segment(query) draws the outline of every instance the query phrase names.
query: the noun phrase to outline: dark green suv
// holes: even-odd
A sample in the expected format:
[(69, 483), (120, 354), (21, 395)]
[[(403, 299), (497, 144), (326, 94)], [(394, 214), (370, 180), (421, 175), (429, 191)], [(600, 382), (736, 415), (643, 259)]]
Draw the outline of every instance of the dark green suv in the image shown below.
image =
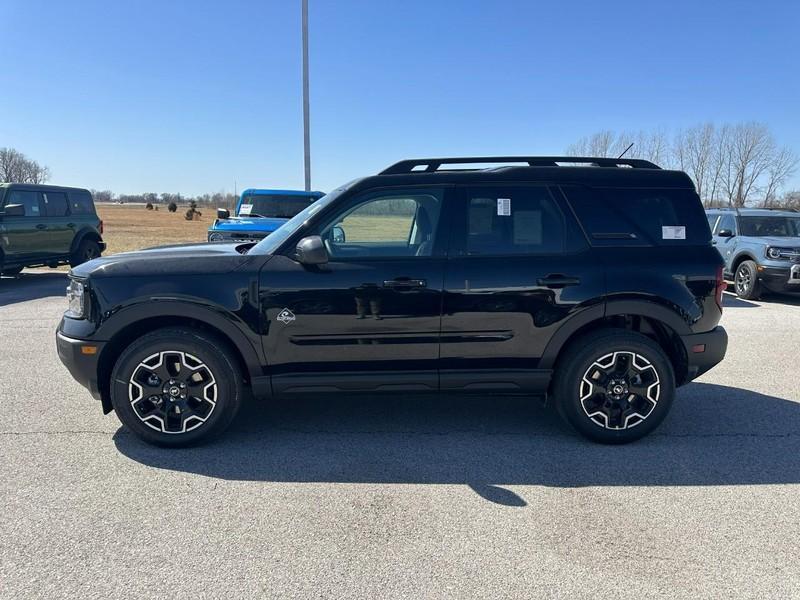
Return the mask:
[(54, 266), (67, 263), (74, 266), (98, 257), (105, 248), (102, 238), (103, 224), (97, 215), (92, 197), (89, 190), (43, 185), (7, 183), (0, 186), (0, 270), (3, 275), (17, 275), (24, 267), (39, 266)]

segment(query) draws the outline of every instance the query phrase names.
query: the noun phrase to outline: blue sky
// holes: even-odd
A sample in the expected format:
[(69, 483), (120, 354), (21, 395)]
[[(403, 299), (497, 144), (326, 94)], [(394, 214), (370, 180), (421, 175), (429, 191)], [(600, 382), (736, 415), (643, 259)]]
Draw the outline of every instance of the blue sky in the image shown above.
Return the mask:
[[(796, 0), (748, 2), (611, 2), (310, 0), (313, 187), (325, 190), (403, 158), (428, 155), (559, 154), (575, 139), (601, 129), (675, 129), (710, 120), (720, 123), (758, 119), (770, 126), (778, 141), (800, 153), (800, 51), (796, 42), (800, 5)], [(0, 146), (14, 147), (52, 168), (52, 182), (132, 193), (149, 191), (194, 194), (248, 187), (303, 187), (302, 150), (300, 0), (271, 0), (228, 2), (0, 0), (0, 89)]]

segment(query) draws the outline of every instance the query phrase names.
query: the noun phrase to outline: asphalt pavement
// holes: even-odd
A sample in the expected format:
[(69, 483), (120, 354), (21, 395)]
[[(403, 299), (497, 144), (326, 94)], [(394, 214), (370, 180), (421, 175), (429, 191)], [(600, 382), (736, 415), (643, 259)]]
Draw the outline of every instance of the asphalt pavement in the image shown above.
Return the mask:
[(695, 383), (680, 389), (670, 416), (657, 432), (637, 443), (619, 448), (596, 445), (577, 437), (550, 411), (525, 398), (429, 396), (307, 399), (250, 404), (220, 441), (196, 449), (166, 450), (146, 446), (123, 429), (114, 415), (103, 416), (100, 407), (58, 362), (53, 332), (64, 307), (64, 273), (40, 271), (0, 281), (0, 594), (4, 598), (238, 597), (469, 598), (800, 597), (800, 301), (780, 297), (752, 303), (727, 296), (723, 323), (730, 335), (728, 359)]

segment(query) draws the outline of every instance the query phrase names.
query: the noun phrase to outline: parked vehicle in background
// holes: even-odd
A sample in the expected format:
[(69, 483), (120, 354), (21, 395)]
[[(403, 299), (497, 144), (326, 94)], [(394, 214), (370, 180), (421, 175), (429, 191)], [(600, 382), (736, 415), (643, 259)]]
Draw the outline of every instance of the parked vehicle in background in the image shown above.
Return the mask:
[(721, 326), (722, 260), (714, 248), (700, 200), (689, 177), (642, 160), (568, 157), (490, 157), (408, 160), (344, 186), (310, 205), (261, 242), (176, 246), (111, 256), (71, 270), (68, 309), (57, 330), (58, 353), (70, 372), (134, 433), (150, 443), (171, 446), (188, 445), (219, 433), (233, 420), (248, 387), (255, 397), (329, 392), (386, 394), (428, 391), (529, 394), (552, 398), (564, 419), (590, 440), (623, 444), (644, 436), (660, 424), (670, 409), (676, 390), (723, 360), (728, 338)]
[(103, 224), (97, 215), (90, 191), (84, 189), (42, 185), (8, 183), (0, 185), (0, 269), (4, 275), (16, 275), (25, 267), (67, 264), (74, 266), (100, 256), (105, 247), (102, 237)]
[(782, 210), (760, 209), (707, 209), (707, 218), (713, 234), (712, 240), (725, 262), (725, 276), (733, 281), (736, 294), (743, 299), (758, 299), (763, 291), (783, 293), (800, 293), (800, 213)]
[(208, 242), (233, 241), (257, 241), (272, 233), (288, 220), (325, 194), (317, 191), (310, 192), (291, 190), (247, 189), (241, 193), (235, 212), (235, 216), (230, 216), (228, 209), (217, 209), (217, 218), (208, 230)]

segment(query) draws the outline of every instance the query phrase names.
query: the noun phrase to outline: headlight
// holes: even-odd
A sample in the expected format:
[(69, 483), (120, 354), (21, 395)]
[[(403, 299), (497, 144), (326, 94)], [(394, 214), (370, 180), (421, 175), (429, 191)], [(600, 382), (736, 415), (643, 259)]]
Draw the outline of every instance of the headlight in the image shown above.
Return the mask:
[(218, 232), (213, 232), (209, 234), (208, 239), (209, 242), (215, 242), (224, 240), (224, 236), (222, 233)]
[(74, 318), (81, 318), (85, 317), (85, 287), (83, 283), (75, 280), (70, 280), (66, 293), (68, 304), (67, 314)]
[(790, 248), (776, 247), (768, 247), (766, 251), (766, 256), (771, 259), (775, 260), (782, 259), (787, 259), (795, 255), (794, 249)]

